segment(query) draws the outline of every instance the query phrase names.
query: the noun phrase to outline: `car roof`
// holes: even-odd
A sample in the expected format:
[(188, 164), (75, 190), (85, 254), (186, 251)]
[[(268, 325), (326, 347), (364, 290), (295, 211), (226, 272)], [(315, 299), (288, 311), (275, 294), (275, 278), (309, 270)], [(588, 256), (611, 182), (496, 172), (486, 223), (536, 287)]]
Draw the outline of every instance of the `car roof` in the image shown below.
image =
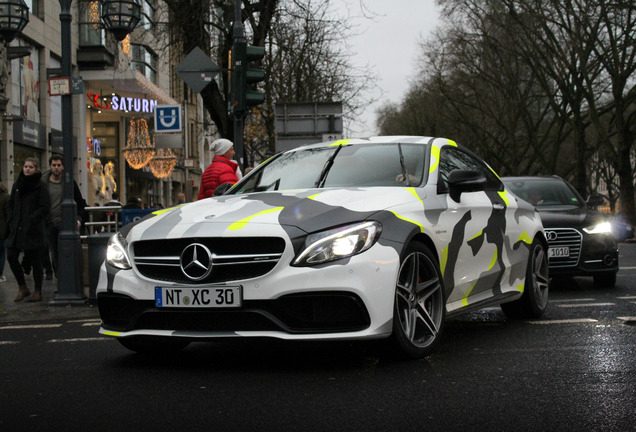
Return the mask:
[(434, 140), (436, 145), (441, 146), (450, 144), (457, 145), (451, 140), (446, 138), (425, 136), (396, 135), (394, 136), (377, 136), (362, 138), (352, 138), (330, 141), (323, 142), (301, 146), (287, 151), (296, 151), (302, 149), (326, 147), (334, 145), (359, 145), (385, 143), (417, 144), (430, 145)]
[(556, 175), (545, 175), (543, 176), (507, 176), (501, 177), (501, 181), (527, 181), (534, 180), (532, 181), (540, 180), (548, 181), (552, 180), (565, 181), (564, 179)]

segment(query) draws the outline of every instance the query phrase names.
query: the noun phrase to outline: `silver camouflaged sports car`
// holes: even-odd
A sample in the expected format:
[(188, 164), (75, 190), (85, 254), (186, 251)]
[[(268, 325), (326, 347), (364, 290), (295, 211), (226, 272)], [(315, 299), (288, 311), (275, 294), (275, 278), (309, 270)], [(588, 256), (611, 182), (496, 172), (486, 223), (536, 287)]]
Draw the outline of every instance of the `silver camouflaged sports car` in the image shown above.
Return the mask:
[(100, 333), (117, 337), (125, 347), (140, 352), (183, 349), (189, 342), (235, 337), (268, 337), (292, 340), (334, 340), (387, 338), (401, 353), (417, 358), (430, 354), (438, 344), (447, 316), (499, 304), (508, 317), (540, 317), (546, 309), (548, 298), (547, 246), (540, 218), (532, 206), (509, 193), (492, 169), (469, 151), (445, 138), (397, 136), (349, 139), (306, 146), (278, 154), (258, 167), (223, 195), (159, 211), (134, 224), (128, 225), (110, 239), (96, 290), (102, 324)]

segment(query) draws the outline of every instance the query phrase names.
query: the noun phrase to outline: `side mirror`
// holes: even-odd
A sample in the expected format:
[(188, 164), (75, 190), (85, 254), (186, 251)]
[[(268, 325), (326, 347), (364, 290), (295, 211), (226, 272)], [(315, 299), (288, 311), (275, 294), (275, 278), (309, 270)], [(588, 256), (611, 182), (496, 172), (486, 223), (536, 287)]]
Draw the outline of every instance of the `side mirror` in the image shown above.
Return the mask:
[(456, 202), (460, 202), (460, 197), (463, 192), (473, 192), (485, 190), (486, 183), (486, 179), (480, 172), (471, 170), (453, 170), (448, 177), (449, 193), (450, 197)]
[(590, 195), (588, 198), (587, 202), (586, 202), (589, 207), (595, 208), (600, 206), (604, 204), (604, 202), (605, 202), (603, 197), (598, 195)]
[(214, 190), (213, 196), (220, 196), (225, 194), (228, 190), (232, 188), (234, 184), (232, 183), (224, 183), (220, 185)]

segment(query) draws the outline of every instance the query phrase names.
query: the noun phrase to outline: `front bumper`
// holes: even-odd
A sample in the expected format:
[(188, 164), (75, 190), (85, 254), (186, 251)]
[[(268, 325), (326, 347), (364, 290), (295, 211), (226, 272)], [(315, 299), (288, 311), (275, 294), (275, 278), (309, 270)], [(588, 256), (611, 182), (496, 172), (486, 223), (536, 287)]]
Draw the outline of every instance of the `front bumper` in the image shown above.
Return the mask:
[(611, 235), (593, 235), (583, 234), (582, 238), (580, 254), (577, 262), (572, 265), (562, 265), (554, 260), (549, 261), (551, 276), (592, 276), (600, 273), (617, 272), (619, 268), (618, 248), (616, 240)]
[(284, 256), (271, 272), (259, 278), (231, 282), (242, 286), (243, 298), (242, 306), (237, 309), (195, 308), (163, 308), (155, 306), (154, 292), (156, 286), (171, 286), (169, 282), (152, 280), (142, 277), (134, 270), (119, 270), (107, 264), (102, 265), (97, 291), (97, 302), (102, 322), (101, 334), (122, 337), (145, 335), (185, 337), (196, 339), (209, 339), (231, 337), (273, 337), (283, 339), (313, 340), (318, 339), (360, 339), (386, 337), (391, 333), (395, 287), (400, 258), (394, 248), (377, 244), (360, 255), (319, 267), (292, 267)]

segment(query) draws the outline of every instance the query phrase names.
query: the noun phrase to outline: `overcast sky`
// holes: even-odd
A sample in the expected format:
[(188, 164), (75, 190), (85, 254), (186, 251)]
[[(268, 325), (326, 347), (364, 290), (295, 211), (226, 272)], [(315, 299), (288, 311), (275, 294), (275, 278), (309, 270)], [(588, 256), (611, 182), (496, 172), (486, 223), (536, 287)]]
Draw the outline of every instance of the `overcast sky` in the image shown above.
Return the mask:
[[(377, 133), (375, 126), (375, 110), (385, 101), (399, 103), (407, 91), (410, 79), (415, 74), (414, 61), (417, 57), (418, 42), (429, 35), (437, 24), (438, 12), (433, 0), (332, 0), (332, 5), (342, 10), (343, 14), (356, 17), (354, 21), (357, 25), (355, 31), (358, 35), (350, 41), (353, 51), (357, 53), (352, 60), (353, 65), (360, 66), (370, 65), (379, 79), (378, 86), (383, 93), (380, 100), (367, 108), (358, 121), (351, 125), (351, 132), (346, 136), (369, 136)], [(366, 6), (369, 19), (362, 18), (361, 2)]]

